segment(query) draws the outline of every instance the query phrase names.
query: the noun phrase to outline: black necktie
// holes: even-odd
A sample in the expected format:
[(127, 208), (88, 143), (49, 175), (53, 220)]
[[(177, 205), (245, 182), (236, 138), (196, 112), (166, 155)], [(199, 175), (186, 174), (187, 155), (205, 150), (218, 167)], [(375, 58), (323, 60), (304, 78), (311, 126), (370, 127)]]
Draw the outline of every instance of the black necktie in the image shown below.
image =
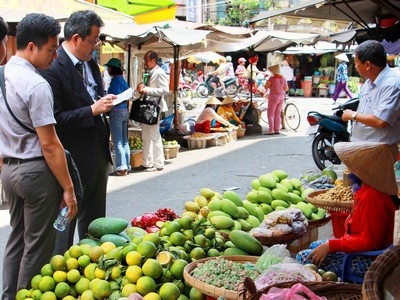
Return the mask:
[(78, 61), (75, 66), (75, 67), (77, 70), (81, 75), (83, 78), (83, 63), (80, 61)]

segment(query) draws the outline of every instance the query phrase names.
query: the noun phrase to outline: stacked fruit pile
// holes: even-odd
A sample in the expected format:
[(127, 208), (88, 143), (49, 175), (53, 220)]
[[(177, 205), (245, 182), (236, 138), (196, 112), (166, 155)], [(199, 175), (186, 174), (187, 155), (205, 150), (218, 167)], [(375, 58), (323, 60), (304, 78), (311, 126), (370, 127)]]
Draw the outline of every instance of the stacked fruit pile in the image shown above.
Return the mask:
[(222, 194), (204, 187), (193, 201), (186, 202), (182, 216), (178, 217), (168, 209), (159, 209), (157, 228), (156, 232), (148, 232), (138, 226), (128, 227), (128, 221), (118, 218), (98, 218), (89, 225), (89, 237), (80, 241), (78, 245), (74, 245), (62, 255), (55, 255), (32, 280), (31, 286), (18, 292), (17, 299), (54, 300), (58, 299), (71, 300), (79, 298), (83, 300), (104, 299), (117, 299), (137, 293), (147, 299), (167, 300), (188, 299), (205, 299), (200, 291), (186, 284), (183, 279), (183, 269), (188, 263), (202, 258), (226, 255), (261, 255), (263, 251), (262, 244), (247, 231), (260, 225), (266, 214), (275, 209), (283, 209), (292, 205), (298, 206), (310, 219), (319, 217), (318, 210), (309, 205), (303, 198), (312, 190), (303, 189), (298, 179), (288, 179), (287, 173), (279, 169), (253, 180), (252, 185), (253, 189), (243, 201), (235, 191), (226, 191)]
[(134, 137), (130, 136), (129, 139), (129, 144), (130, 150), (141, 150), (143, 148), (143, 144), (142, 140), (138, 137)]

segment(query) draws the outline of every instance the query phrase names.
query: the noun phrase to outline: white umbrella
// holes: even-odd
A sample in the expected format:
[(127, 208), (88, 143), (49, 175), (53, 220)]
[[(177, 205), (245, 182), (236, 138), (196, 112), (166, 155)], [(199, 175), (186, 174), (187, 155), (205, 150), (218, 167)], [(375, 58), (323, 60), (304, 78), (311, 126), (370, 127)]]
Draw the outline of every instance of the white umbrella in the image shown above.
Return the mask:
[(349, 62), (349, 60), (346, 54), (345, 53), (341, 53), (341, 54), (335, 56), (336, 59), (344, 61)]
[(205, 63), (207, 64), (211, 62), (216, 63), (218, 63), (220, 58), (222, 57), (222, 56), (215, 52), (209, 51), (205, 51), (207, 52), (199, 52), (195, 54), (191, 55), (187, 58), (189, 62), (198, 63)]

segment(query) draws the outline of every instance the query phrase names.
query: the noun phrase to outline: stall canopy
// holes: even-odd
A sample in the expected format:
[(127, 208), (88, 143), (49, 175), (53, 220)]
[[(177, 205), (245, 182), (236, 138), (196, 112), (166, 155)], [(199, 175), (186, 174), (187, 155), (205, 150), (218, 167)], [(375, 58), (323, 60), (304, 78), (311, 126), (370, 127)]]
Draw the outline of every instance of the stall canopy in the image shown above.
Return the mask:
[(0, 2), (0, 14), (8, 23), (17, 23), (28, 13), (45, 13), (59, 20), (67, 19), (73, 12), (80, 10), (93, 10), (100, 16), (105, 23), (134, 23), (132, 16), (127, 15), (107, 8), (92, 4), (82, 0), (47, 0), (37, 1), (15, 0), (9, 0)]
[(304, 18), (314, 18), (332, 20), (349, 21), (349, 27), (357, 27), (357, 39), (377, 39), (396, 40), (400, 38), (400, 22), (398, 22), (400, 15), (400, 1), (395, 0), (312, 0), (306, 4), (300, 5), (285, 9), (272, 11), (265, 11), (260, 13), (253, 18), (250, 22), (253, 26), (256, 22), (276, 16), (281, 15), (292, 15)]
[(153, 1), (145, 0), (97, 0), (97, 4), (105, 7), (119, 11), (126, 14), (134, 16), (134, 19), (137, 24), (143, 24), (156, 22), (160, 21), (171, 20), (175, 18), (177, 7), (175, 1), (171, 0), (151, 0)]

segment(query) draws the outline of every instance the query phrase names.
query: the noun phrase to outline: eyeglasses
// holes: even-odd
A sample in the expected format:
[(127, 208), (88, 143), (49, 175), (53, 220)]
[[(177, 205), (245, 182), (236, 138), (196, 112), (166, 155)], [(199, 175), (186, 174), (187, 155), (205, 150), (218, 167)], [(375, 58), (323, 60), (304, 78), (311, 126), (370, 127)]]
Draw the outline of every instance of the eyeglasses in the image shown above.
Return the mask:
[(83, 39), (89, 42), (91, 45), (92, 43), (93, 48), (95, 48), (103, 42), (98, 38), (97, 38), (95, 42), (91, 41), (88, 39)]

